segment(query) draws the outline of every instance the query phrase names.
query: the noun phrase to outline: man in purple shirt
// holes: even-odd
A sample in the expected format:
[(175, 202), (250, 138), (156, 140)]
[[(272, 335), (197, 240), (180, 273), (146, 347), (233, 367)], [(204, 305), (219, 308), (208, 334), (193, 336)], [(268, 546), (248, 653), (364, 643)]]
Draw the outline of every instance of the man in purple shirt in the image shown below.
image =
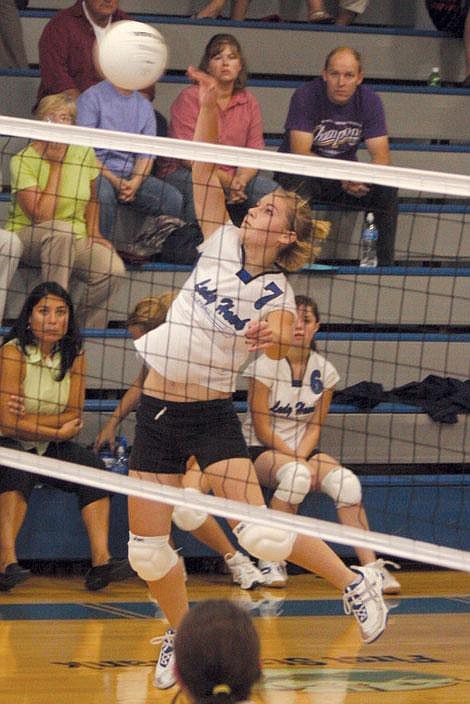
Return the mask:
[[(360, 54), (353, 49), (342, 47), (334, 50), (327, 56), (322, 77), (306, 84), (297, 89), (292, 97), (285, 126), (285, 136), (279, 151), (355, 161), (359, 143), (364, 140), (373, 164), (390, 165), (390, 152), (382, 101), (370, 88), (362, 85), (363, 77)], [(384, 186), (347, 180), (342, 181), (288, 174), (277, 174), (277, 180), (283, 187), (299, 191), (312, 203), (334, 204), (353, 209), (372, 211), (379, 231), (378, 252), (379, 265), (393, 265), (395, 236), (398, 208), (397, 189)]]

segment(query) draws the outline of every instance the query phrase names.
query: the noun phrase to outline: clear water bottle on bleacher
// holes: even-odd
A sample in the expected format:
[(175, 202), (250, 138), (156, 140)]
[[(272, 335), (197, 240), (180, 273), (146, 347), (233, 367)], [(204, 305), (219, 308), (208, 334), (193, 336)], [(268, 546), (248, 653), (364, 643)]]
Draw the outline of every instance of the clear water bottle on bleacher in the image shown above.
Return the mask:
[(114, 472), (119, 474), (128, 475), (128, 445), (127, 440), (125, 436), (121, 436), (117, 438), (115, 455), (115, 459), (110, 469)]
[(106, 443), (102, 448), (99, 453), (99, 457), (104, 464), (107, 470), (111, 470), (112, 466), (114, 465), (115, 459), (114, 453), (112, 452), (108, 443)]
[(360, 267), (377, 267), (378, 262), (377, 255), (377, 243), (379, 235), (377, 228), (374, 222), (374, 215), (370, 211), (366, 216), (365, 223), (362, 232), (360, 246)]
[(439, 67), (433, 67), (431, 72), (428, 78), (428, 85), (432, 87), (437, 87), (441, 86), (442, 83), (441, 78), (440, 71)]

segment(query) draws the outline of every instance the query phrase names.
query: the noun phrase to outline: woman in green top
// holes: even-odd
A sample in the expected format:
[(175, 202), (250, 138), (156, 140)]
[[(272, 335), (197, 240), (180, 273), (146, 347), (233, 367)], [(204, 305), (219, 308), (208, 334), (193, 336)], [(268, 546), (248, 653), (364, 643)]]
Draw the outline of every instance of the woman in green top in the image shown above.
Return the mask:
[[(72, 441), (82, 428), (82, 417), (85, 389), (85, 362), (79, 330), (76, 323), (71, 299), (65, 290), (54, 282), (47, 282), (36, 287), (28, 297), (0, 352), (0, 445), (61, 460), (104, 469), (103, 463), (89, 450)], [(133, 574), (126, 560), (116, 560), (110, 557), (108, 541), (110, 499), (108, 493), (99, 489), (42, 476), (40, 483), (77, 494), (82, 515), (91, 545), (92, 568), (86, 578), (86, 587), (92, 591), (103, 588), (111, 581), (125, 578)], [(16, 539), (25, 517), (29, 498), (38, 479), (38, 475), (0, 465), (0, 591), (8, 591), (29, 576), (29, 571), (18, 566), (15, 549)]]
[[(55, 281), (68, 291), (70, 277), (72, 273), (87, 285), (77, 310), (78, 324), (90, 327), (106, 327), (108, 315), (107, 304), (119, 286), (125, 271), (123, 263), (111, 243), (103, 237), (99, 230), (99, 206), (96, 197), (95, 183), (100, 171), (93, 148), (35, 140), (12, 158), (10, 163), (12, 198), (11, 210), (4, 229), (16, 232), (23, 245), (23, 260), (29, 264), (40, 263), (43, 281)], [(53, 123), (74, 124), (76, 112), (75, 103), (64, 94), (46, 96), (41, 100), (36, 111), (36, 118)]]

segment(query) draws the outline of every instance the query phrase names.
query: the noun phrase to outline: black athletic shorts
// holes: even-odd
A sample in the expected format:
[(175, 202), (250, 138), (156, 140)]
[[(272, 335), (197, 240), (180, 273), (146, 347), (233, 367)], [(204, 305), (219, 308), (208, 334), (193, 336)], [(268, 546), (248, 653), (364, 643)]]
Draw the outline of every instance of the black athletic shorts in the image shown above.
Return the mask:
[[(109, 496), (109, 492), (98, 488), (32, 473), (6, 466), (0, 465), (0, 493), (11, 491), (19, 491), (27, 503), (34, 487), (39, 484), (77, 494), (80, 510), (94, 502)], [(105, 470), (103, 462), (90, 450), (72, 441), (56, 442), (50, 441), (43, 457), (52, 458)], [(21, 443), (14, 438), (0, 437), (0, 447), (8, 447), (14, 449), (23, 450)], [(29, 450), (29, 454), (36, 455), (35, 450)]]
[(239, 419), (231, 399), (182, 403), (164, 401), (144, 394), (135, 416), (137, 420), (135, 438), (130, 459), (130, 469), (155, 473), (181, 474), (185, 472), (188, 459), (194, 454), (202, 471), (215, 462), (235, 458), (249, 458), (248, 449), (244, 440)]

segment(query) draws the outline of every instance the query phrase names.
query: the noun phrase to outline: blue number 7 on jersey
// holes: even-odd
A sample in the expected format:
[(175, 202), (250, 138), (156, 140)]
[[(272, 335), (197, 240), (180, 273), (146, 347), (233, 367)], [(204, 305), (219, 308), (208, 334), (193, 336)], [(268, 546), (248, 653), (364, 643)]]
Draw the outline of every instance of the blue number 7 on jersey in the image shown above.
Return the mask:
[(264, 290), (270, 291), (271, 293), (267, 295), (260, 297), (254, 304), (255, 309), (259, 310), (272, 300), (282, 295), (283, 291), (279, 288), (275, 282), (271, 282), (266, 287), (265, 285)]

